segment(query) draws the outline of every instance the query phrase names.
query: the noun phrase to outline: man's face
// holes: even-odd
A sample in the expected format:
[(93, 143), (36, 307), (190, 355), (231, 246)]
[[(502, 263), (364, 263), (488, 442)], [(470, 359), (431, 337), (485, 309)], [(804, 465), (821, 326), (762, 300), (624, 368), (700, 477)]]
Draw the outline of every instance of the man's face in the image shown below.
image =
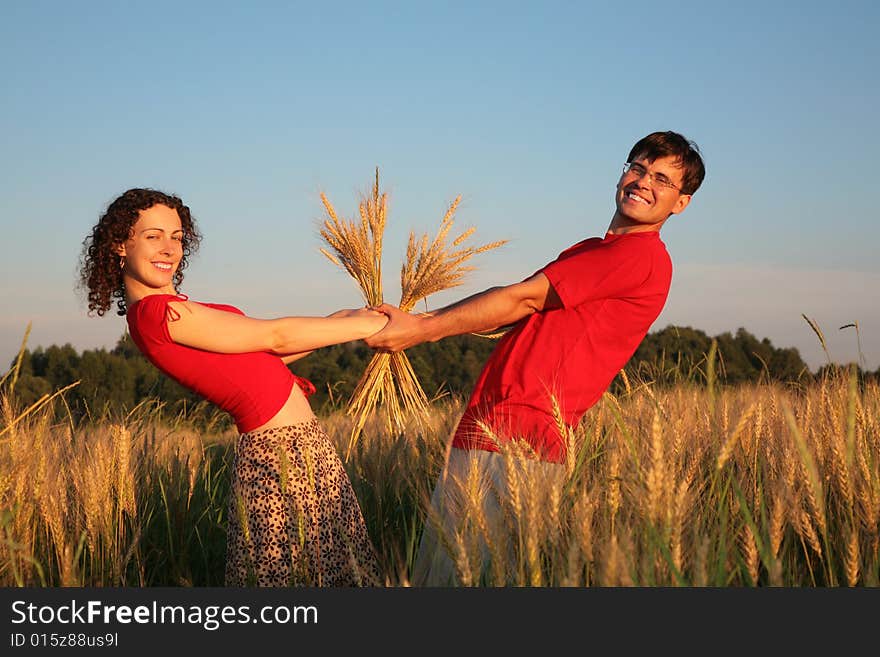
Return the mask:
[(680, 213), (690, 201), (691, 195), (681, 193), (683, 170), (679, 165), (678, 160), (671, 156), (663, 157), (650, 162), (644, 156), (638, 156), (632, 160), (629, 170), (623, 173), (617, 185), (616, 194), (617, 212), (631, 224), (648, 228), (655, 226), (659, 228), (670, 215)]

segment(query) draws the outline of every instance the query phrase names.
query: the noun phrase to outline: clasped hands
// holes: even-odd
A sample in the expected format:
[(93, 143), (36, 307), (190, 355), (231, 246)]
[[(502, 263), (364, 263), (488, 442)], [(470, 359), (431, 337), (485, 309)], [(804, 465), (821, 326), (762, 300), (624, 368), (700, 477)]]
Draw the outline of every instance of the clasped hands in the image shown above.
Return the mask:
[(428, 318), (432, 317), (434, 313), (409, 314), (390, 304), (382, 304), (371, 309), (385, 314), (389, 319), (385, 327), (373, 335), (365, 339), (366, 344), (375, 350), (390, 352), (399, 352), (428, 340), (427, 327), (425, 323)]
[(366, 344), (377, 351), (399, 352), (428, 340), (424, 323), (425, 319), (431, 317), (434, 313), (409, 314), (390, 304), (382, 304), (378, 306), (350, 309), (345, 309), (334, 312), (330, 317), (372, 317), (378, 315), (383, 315), (389, 318), (383, 328), (365, 339)]

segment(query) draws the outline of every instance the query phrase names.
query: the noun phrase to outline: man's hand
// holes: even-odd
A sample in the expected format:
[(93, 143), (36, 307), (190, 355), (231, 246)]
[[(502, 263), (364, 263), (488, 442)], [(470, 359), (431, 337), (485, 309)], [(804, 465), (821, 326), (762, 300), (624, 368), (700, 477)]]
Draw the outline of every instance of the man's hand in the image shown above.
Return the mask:
[(375, 349), (393, 352), (398, 352), (423, 342), (429, 339), (424, 324), (425, 318), (430, 315), (416, 316), (402, 311), (390, 304), (383, 304), (373, 309), (388, 316), (389, 320), (383, 329), (365, 339), (366, 344)]

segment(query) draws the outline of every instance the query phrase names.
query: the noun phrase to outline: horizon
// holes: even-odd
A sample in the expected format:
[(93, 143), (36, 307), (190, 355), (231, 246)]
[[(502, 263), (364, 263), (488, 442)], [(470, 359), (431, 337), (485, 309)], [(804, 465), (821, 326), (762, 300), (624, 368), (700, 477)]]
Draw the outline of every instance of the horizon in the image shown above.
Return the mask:
[[(655, 334), (671, 328), (680, 329), (689, 329), (701, 332), (711, 339), (715, 339), (725, 334), (735, 337), (739, 330), (744, 330), (759, 341), (768, 340), (773, 349), (795, 349), (812, 374), (816, 374), (822, 367), (831, 364), (846, 366), (852, 364), (857, 364), (866, 372), (872, 372), (871, 368), (866, 367), (864, 358), (847, 361), (835, 359), (829, 345), (835, 341), (827, 335), (821, 326), (816, 325), (822, 333), (822, 338), (829, 349), (827, 353), (821, 346), (821, 339), (806, 319), (802, 319), (814, 337), (822, 356), (821, 362), (809, 363), (797, 347), (777, 344), (766, 336), (757, 334), (744, 327), (712, 333), (695, 326), (669, 323), (663, 326), (654, 325), (647, 335)], [(7, 361), (9, 365), (0, 374), (4, 374), (14, 368), (15, 363), (22, 348), (31, 354), (39, 350), (44, 351), (53, 347), (62, 348), (69, 345), (81, 356), (85, 351), (100, 350), (111, 351), (128, 333), (127, 327), (115, 339), (108, 343), (92, 346), (80, 347), (69, 342), (33, 346), (30, 342), (26, 327), (22, 337), (23, 342), (16, 351)], [(853, 329), (853, 335), (852, 339), (856, 341), (856, 349), (858, 354), (858, 342), (857, 327), (852, 324), (839, 328), (844, 329)]]

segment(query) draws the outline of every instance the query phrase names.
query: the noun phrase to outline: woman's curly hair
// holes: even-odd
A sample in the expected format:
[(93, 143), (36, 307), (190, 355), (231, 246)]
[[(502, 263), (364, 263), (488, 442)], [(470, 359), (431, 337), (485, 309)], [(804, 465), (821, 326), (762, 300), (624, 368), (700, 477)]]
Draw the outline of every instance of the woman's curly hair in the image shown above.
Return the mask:
[(128, 239), (141, 211), (157, 205), (163, 205), (177, 211), (181, 221), (183, 231), (182, 250), (183, 254), (173, 280), (176, 288), (181, 285), (188, 257), (197, 250), (201, 238), (189, 209), (179, 197), (148, 188), (133, 188), (126, 191), (109, 204), (106, 211), (83, 242), (79, 272), (79, 285), (87, 291), (89, 315), (103, 316), (110, 308), (115, 297), (118, 315), (126, 315), (125, 292), (120, 257), (115, 250)]

